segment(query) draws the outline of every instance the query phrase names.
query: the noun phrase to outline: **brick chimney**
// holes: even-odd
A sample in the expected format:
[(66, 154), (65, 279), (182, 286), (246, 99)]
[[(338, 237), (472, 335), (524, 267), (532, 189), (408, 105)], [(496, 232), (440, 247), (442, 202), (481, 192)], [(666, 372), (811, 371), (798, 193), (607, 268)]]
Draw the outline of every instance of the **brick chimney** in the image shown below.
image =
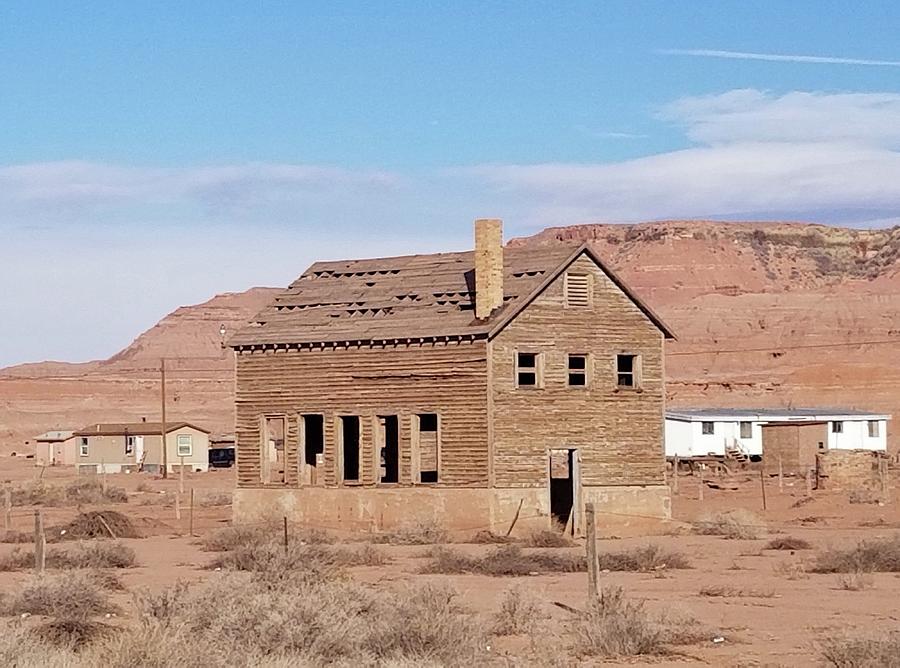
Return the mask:
[(475, 314), (477, 319), (484, 319), (490, 316), (494, 310), (502, 306), (504, 294), (503, 285), (503, 266), (502, 221), (498, 219), (476, 219), (475, 225)]

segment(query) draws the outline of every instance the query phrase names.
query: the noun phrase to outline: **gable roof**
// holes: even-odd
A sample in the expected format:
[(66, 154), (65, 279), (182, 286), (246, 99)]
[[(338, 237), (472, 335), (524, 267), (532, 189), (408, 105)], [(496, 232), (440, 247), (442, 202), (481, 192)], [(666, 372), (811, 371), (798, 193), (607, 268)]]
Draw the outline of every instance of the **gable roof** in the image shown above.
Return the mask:
[[(162, 430), (162, 424), (158, 422), (138, 422), (134, 423), (118, 423), (96, 424), (82, 429), (76, 432), (75, 436), (88, 436), (137, 435), (159, 435)], [(166, 425), (167, 434), (186, 427), (208, 434), (209, 430), (203, 428), (187, 422), (174, 422)]]
[(480, 320), (475, 317), (474, 251), (360, 260), (314, 263), (254, 319), (253, 323), (238, 331), (227, 343), (232, 347), (277, 344), (302, 344), (452, 337), (493, 337), (583, 253), (587, 254), (668, 338), (675, 338), (661, 319), (610, 270), (586, 243), (576, 247), (560, 244), (545, 246), (504, 248), (504, 304), (487, 319)]

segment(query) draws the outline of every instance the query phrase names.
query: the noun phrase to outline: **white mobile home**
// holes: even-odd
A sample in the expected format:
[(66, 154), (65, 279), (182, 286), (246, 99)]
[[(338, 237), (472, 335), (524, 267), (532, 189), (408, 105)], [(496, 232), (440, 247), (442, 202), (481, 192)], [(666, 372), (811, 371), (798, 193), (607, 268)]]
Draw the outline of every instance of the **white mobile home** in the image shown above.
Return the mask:
[[(790, 443), (799, 447), (808, 442), (813, 450), (837, 449), (885, 451), (887, 446), (887, 425), (890, 415), (843, 409), (802, 409), (674, 409), (666, 412), (665, 445), (667, 457), (687, 458), (709, 456), (743, 455), (754, 460), (762, 457), (767, 443), (774, 444), (777, 440), (780, 448)], [(792, 425), (809, 427), (805, 429), (775, 429)]]

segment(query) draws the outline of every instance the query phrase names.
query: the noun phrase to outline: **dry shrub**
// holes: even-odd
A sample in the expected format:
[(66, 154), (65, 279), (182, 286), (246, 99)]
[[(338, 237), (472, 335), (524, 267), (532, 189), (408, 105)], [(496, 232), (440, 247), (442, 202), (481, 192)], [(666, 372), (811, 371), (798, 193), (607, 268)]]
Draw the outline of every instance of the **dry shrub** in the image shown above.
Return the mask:
[(53, 527), (47, 530), (48, 539), (59, 540), (80, 540), (96, 538), (141, 538), (142, 536), (128, 517), (116, 511), (106, 510), (97, 510), (78, 514), (70, 523), (57, 527)]
[(817, 557), (813, 571), (817, 573), (893, 572), (900, 572), (900, 534), (889, 538), (865, 540), (850, 548), (831, 548), (820, 552)]
[(544, 551), (525, 552), (519, 545), (501, 545), (482, 557), (470, 557), (450, 548), (440, 547), (430, 551), (431, 561), (421, 569), (421, 573), (440, 574), (478, 574), (494, 576), (521, 576), (544, 573), (575, 572), (586, 572), (586, 564), (583, 557)]
[(500, 603), (500, 607), (493, 617), (492, 630), (494, 634), (504, 636), (508, 635), (529, 634), (533, 632), (538, 621), (547, 616), (543, 610), (538, 599), (517, 587), (511, 587), (504, 591)]
[(848, 492), (848, 502), (851, 504), (877, 504), (881, 502), (881, 498), (879, 493), (872, 489), (866, 488), (854, 488)]
[(20, 570), (33, 567), (34, 565), (34, 556), (33, 552), (26, 552), (17, 547), (0, 557), (0, 572), (4, 572)]
[(821, 654), (825, 664), (838, 668), (900, 668), (900, 631), (891, 631), (878, 636), (852, 638), (848, 637), (829, 638), (823, 641), (821, 648)]
[(460, 541), (475, 544), (507, 544), (517, 542), (515, 537), (498, 534), (496, 534), (488, 530), (481, 530), (466, 540)]
[(685, 555), (679, 552), (670, 551), (653, 544), (614, 552), (600, 552), (598, 556), (599, 568), (603, 570), (615, 571), (644, 572), (656, 571), (664, 569), (685, 569), (690, 568), (690, 564)]
[(795, 580), (804, 579), (809, 578), (806, 565), (801, 561), (794, 559), (786, 559), (774, 564), (773, 569), (774, 573), (789, 580)]
[(274, 523), (259, 525), (234, 525), (216, 530), (203, 539), (202, 546), (205, 551), (222, 552), (267, 543), (275, 540), (278, 536), (278, 526)]
[(712, 535), (721, 536), (727, 539), (736, 539), (751, 540), (758, 539), (766, 534), (766, 528), (763, 520), (751, 512), (744, 509), (736, 509), (710, 515), (695, 523), (695, 532), (702, 535)]
[(857, 572), (839, 575), (838, 580), (838, 587), (843, 590), (850, 591), (860, 591), (874, 587), (874, 580), (872, 576), (866, 573)]
[(576, 621), (572, 627), (575, 639), (575, 650), (581, 656), (607, 658), (659, 654), (665, 653), (663, 633), (644, 608), (643, 602), (630, 600), (625, 597), (622, 589), (618, 587), (608, 587), (601, 590), (600, 595)]
[(700, 589), (699, 595), (707, 597), (737, 597), (760, 598), (771, 598), (775, 596), (775, 592), (771, 590), (766, 591), (740, 588), (724, 585), (709, 585)]
[(34, 539), (33, 534), (15, 530), (8, 530), (3, 533), (2, 538), (0, 538), (0, 542), (10, 544), (20, 544), (33, 543)]
[(773, 550), (786, 550), (790, 551), (811, 549), (812, 545), (807, 541), (803, 539), (790, 536), (782, 536), (771, 539), (766, 545), (764, 549)]
[(72, 569), (129, 568), (136, 565), (136, 556), (134, 551), (129, 547), (121, 543), (109, 540), (103, 540), (87, 543), (79, 543), (72, 549), (53, 549), (48, 551), (46, 557), (46, 564), (49, 568)]
[(567, 537), (561, 532), (553, 530), (536, 530), (527, 534), (522, 541), (524, 546), (538, 548), (559, 548), (572, 547), (575, 543)]
[(212, 490), (210, 491), (204, 491), (195, 495), (195, 501), (199, 507), (215, 507), (228, 506), (232, 504), (232, 493), (228, 491), (218, 490)]
[(266, 571), (301, 571), (325, 574), (340, 567), (371, 566), (383, 565), (387, 560), (381, 552), (371, 545), (366, 545), (355, 548), (347, 548), (315, 544), (311, 545), (291, 544), (286, 552), (283, 546), (270, 541), (269, 543), (245, 546), (221, 554), (210, 563), (210, 567), (228, 570), (257, 572)]
[(0, 665), (12, 668), (80, 668), (79, 662), (70, 650), (61, 648), (41, 640), (37, 634), (33, 633), (24, 625), (15, 620), (11, 621), (3, 620), (0, 624)]
[(88, 573), (68, 573), (35, 575), (26, 580), (19, 589), (3, 599), (0, 611), (3, 615), (12, 616), (24, 614), (50, 616), (64, 620), (87, 620), (92, 616), (116, 611), (116, 607), (112, 604), (103, 588), (98, 586), (97, 579)]
[(432, 521), (423, 521), (401, 527), (392, 532), (374, 534), (369, 537), (369, 541), (378, 544), (405, 545), (427, 545), (442, 544), (448, 542), (448, 537), (446, 531), (436, 523)]
[(42, 641), (57, 647), (78, 650), (94, 642), (115, 632), (114, 628), (102, 623), (86, 619), (64, 618), (47, 621), (32, 628), (30, 632)]
[(23, 486), (12, 489), (12, 503), (17, 506), (28, 505), (61, 506), (109, 503), (124, 503), (128, 501), (128, 495), (124, 488), (111, 486), (104, 486), (101, 480), (91, 477), (85, 477), (62, 486), (48, 485), (41, 481), (35, 481)]

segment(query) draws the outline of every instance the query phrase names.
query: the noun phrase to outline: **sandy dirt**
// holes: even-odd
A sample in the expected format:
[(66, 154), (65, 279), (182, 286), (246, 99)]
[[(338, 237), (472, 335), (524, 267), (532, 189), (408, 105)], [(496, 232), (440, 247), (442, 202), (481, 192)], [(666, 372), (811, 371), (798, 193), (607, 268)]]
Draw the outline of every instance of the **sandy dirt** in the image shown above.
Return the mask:
[[(767, 510), (762, 511), (759, 477), (749, 472), (713, 481), (728, 489), (704, 488), (704, 501), (698, 500), (698, 479), (682, 474), (672, 522), (661, 523), (639, 518), (600, 516), (599, 550), (616, 550), (653, 543), (686, 554), (693, 568), (646, 573), (602, 573), (602, 584), (622, 585), (629, 596), (643, 599), (651, 610), (688, 613), (710, 629), (709, 638), (701, 644), (679, 648), (676, 655), (648, 661), (656, 665), (791, 666), (818, 665), (817, 643), (831, 635), (897, 628), (900, 578), (893, 574), (874, 574), (871, 587), (858, 592), (841, 589), (836, 575), (787, 574), (782, 564), (811, 564), (817, 550), (829, 546), (850, 545), (862, 539), (889, 536), (900, 528), (900, 502), (860, 505), (848, 503), (847, 493), (818, 491), (807, 501), (804, 481), (787, 478), (781, 492), (776, 478), (767, 479)], [(137, 552), (139, 566), (122, 572), (125, 587), (159, 589), (180, 580), (197, 581), (210, 576), (205, 567), (214, 555), (201, 550), (198, 538), (230, 523), (230, 506), (195, 508), (193, 537), (188, 534), (188, 507), (178, 521), (170, 496), (179, 488), (178, 476), (165, 480), (143, 474), (107, 475), (107, 483), (129, 490), (129, 503), (101, 505), (127, 514), (148, 537), (123, 541)], [(378, 546), (390, 557), (389, 565), (351, 569), (352, 578), (388, 586), (408, 581), (449, 580), (460, 590), (462, 601), (486, 618), (497, 609), (502, 591), (517, 583), (543, 600), (551, 619), (544, 625), (546, 636), (495, 638), (492, 650), (516, 665), (540, 665), (535, 647), (549, 644), (565, 651), (560, 634), (570, 614), (552, 602), (583, 609), (587, 595), (587, 579), (584, 573), (508, 578), (469, 575), (448, 577), (416, 574), (423, 562), (421, 546)], [(746, 508), (758, 514), (771, 534), (761, 540), (734, 540), (690, 534), (688, 523), (715, 509)], [(185, 476), (185, 490), (194, 489), (197, 500), (230, 491), (235, 481), (231, 469)], [(40, 474), (27, 459), (5, 457), (0, 460), (0, 480), (18, 485)], [(814, 548), (793, 553), (763, 549), (774, 535), (804, 537)], [(42, 508), (47, 527), (72, 519), (79, 508)], [(34, 507), (13, 508), (13, 529), (32, 531)], [(62, 484), (75, 478), (74, 473), (49, 468), (42, 473), (46, 484)], [(0, 591), (9, 589), (24, 578), (26, 573), (0, 573)], [(738, 595), (712, 597), (700, 595), (701, 589), (719, 585), (733, 589)], [(478, 554), (493, 548), (485, 545), (459, 545), (459, 549)], [(585, 543), (581, 542), (570, 551), (583, 553)], [(126, 607), (130, 593), (117, 594)], [(0, 551), (10, 551), (14, 546), (2, 544)]]

